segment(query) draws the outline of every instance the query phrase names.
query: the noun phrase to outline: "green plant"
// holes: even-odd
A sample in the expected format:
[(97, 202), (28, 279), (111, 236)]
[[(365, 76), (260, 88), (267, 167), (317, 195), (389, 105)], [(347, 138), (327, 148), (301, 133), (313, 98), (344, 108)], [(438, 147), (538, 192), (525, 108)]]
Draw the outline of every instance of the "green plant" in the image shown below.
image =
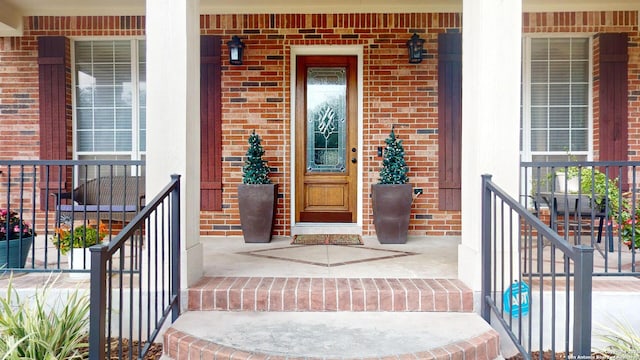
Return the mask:
[(15, 211), (10, 211), (6, 209), (0, 209), (0, 241), (5, 240), (19, 239), (21, 237), (27, 237), (34, 236), (33, 230), (28, 223), (21, 219), (19, 214)]
[(59, 297), (56, 301), (51, 302), (49, 291), (53, 283), (50, 278), (43, 288), (36, 290), (35, 296), (25, 299), (21, 298), (10, 280), (5, 297), (0, 298), (0, 353), (5, 354), (3, 359), (7, 360), (16, 359), (44, 359), (48, 360), (81, 359), (86, 356), (88, 327), (89, 321), (89, 297), (85, 294), (79, 294), (77, 290), (69, 292), (68, 296), (63, 299)]
[(65, 225), (55, 229), (55, 233), (52, 238), (52, 242), (60, 251), (63, 255), (68, 253), (71, 248), (86, 248), (97, 244), (101, 242), (103, 238), (107, 235), (108, 231), (105, 225), (101, 223), (97, 229), (91, 225), (87, 226), (83, 225), (74, 228), (70, 228)]
[(601, 329), (604, 333), (597, 336), (602, 341), (608, 345), (600, 351), (609, 355), (611, 359), (636, 359), (640, 358), (640, 336), (629, 323), (615, 319), (613, 320), (614, 328), (602, 325)]
[(382, 167), (380, 173), (379, 184), (406, 184), (408, 181), (408, 168), (404, 158), (405, 152), (402, 144), (402, 140), (396, 139), (393, 127), (387, 140), (385, 138), (386, 147), (384, 150), (384, 155)]
[(264, 154), (264, 150), (261, 145), (261, 140), (254, 130), (248, 139), (249, 147), (246, 153), (245, 163), (243, 167), (243, 175), (242, 180), (244, 184), (270, 184), (269, 173), (270, 171), (267, 165), (267, 161), (261, 158)]
[(583, 194), (592, 198), (593, 202), (602, 209), (607, 205), (610, 216), (617, 216), (620, 210), (620, 206), (625, 207), (624, 199), (622, 204), (620, 203), (621, 195), (617, 178), (613, 179), (608, 178), (606, 174), (593, 167), (585, 167), (571, 166), (566, 169), (567, 179), (572, 179), (578, 177), (580, 182), (579, 191)]

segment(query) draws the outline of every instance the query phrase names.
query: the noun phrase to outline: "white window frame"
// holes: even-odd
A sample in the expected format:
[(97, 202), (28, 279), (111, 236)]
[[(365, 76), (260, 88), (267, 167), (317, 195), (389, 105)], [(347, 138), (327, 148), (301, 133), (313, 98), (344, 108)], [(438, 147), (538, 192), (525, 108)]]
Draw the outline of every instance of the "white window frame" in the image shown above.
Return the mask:
[[(130, 160), (139, 160), (145, 158), (146, 152), (139, 149), (140, 114), (139, 91), (139, 46), (138, 41), (147, 39), (139, 36), (133, 37), (128, 37), (75, 37), (71, 38), (70, 54), (71, 59), (72, 105), (73, 129), (72, 127), (73, 155), (73, 159), (77, 160), (82, 156), (95, 156), (99, 157), (106, 156), (120, 157), (128, 155)], [(78, 143), (76, 130), (78, 127), (77, 122), (78, 120), (76, 98), (76, 84), (75, 43), (82, 41), (129, 41), (131, 49), (132, 92), (136, 96), (132, 96), (132, 109), (138, 109), (132, 112), (132, 147), (131, 151), (100, 152), (86, 152), (78, 151), (77, 147)]]
[[(587, 151), (574, 154), (582, 156), (586, 155), (588, 162), (593, 159), (594, 134), (593, 115), (593, 33), (537, 33), (535, 34), (525, 34), (523, 37), (523, 46), (522, 67), (523, 71), (522, 80), (522, 105), (521, 103), (522, 123), (521, 136), (522, 140), (521, 149), (521, 161), (531, 161), (534, 155), (531, 149), (531, 63), (530, 59), (531, 55), (531, 40), (535, 38), (585, 38), (589, 40), (588, 89), (588, 114)], [(565, 152), (561, 151), (546, 152), (545, 155), (570, 155)]]

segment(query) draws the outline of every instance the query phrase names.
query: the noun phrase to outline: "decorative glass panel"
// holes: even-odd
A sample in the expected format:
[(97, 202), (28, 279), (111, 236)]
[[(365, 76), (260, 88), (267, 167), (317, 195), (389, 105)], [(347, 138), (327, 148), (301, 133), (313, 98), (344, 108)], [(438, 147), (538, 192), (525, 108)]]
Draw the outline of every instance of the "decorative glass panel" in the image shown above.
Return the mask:
[(308, 172), (345, 172), (346, 160), (346, 67), (309, 67), (307, 71), (307, 149), (306, 166)]

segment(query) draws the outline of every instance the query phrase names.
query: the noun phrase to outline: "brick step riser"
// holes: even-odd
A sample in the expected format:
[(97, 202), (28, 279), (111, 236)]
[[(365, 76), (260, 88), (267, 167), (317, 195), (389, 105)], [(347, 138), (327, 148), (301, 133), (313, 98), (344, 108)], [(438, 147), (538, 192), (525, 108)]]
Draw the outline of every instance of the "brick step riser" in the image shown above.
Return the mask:
[[(209, 342), (170, 328), (164, 335), (165, 355), (176, 360), (208, 359), (213, 360), (245, 360), (270, 359), (274, 360), (295, 359), (282, 356), (273, 356), (252, 353)], [(367, 360), (412, 359), (446, 360), (459, 359), (492, 360), (499, 357), (499, 334), (492, 330), (483, 334), (470, 339), (453, 343), (446, 346), (414, 354), (401, 354), (379, 358), (367, 358)], [(321, 360), (311, 357), (305, 357), (306, 360)]]
[(421, 279), (334, 279), (312, 278), (235, 278), (207, 278), (188, 290), (188, 311), (394, 311), (473, 312), (473, 293), (457, 280)]

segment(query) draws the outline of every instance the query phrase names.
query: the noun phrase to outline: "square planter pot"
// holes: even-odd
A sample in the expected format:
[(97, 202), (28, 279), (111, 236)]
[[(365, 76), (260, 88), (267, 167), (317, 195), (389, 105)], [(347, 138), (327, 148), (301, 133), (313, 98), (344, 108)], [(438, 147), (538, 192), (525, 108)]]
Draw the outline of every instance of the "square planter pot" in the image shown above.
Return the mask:
[(378, 240), (381, 244), (403, 244), (407, 242), (412, 200), (412, 184), (373, 184), (372, 188), (373, 218)]
[(238, 198), (241, 226), (245, 242), (250, 243), (263, 243), (270, 242), (274, 221), (274, 214), (276, 210), (277, 188), (276, 184), (242, 184), (238, 186)]

